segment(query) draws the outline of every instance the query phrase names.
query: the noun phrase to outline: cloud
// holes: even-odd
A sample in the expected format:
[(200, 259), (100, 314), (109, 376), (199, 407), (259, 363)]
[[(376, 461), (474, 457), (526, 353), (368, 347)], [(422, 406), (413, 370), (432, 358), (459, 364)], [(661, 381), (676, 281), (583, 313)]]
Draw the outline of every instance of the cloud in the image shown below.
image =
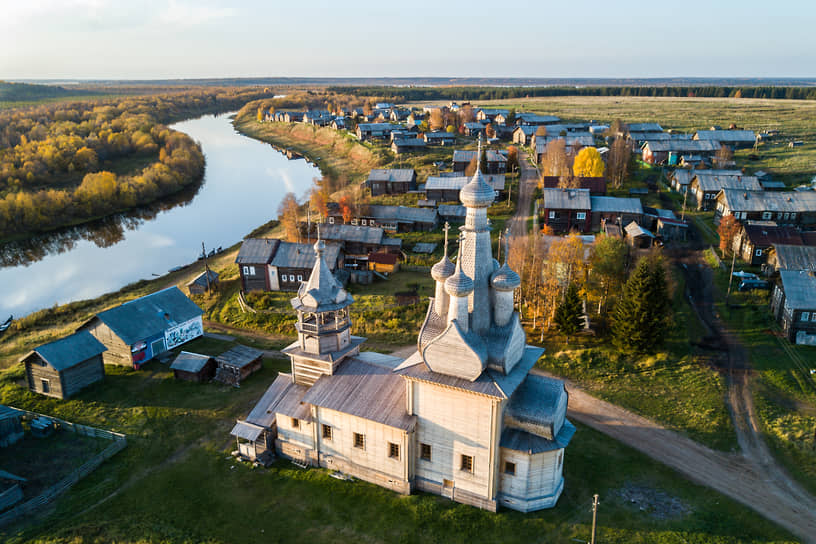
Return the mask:
[(235, 11), (232, 7), (210, 6), (200, 5), (183, 1), (171, 0), (170, 4), (162, 9), (157, 20), (163, 24), (175, 26), (184, 26), (188, 27), (201, 25), (237, 15)]

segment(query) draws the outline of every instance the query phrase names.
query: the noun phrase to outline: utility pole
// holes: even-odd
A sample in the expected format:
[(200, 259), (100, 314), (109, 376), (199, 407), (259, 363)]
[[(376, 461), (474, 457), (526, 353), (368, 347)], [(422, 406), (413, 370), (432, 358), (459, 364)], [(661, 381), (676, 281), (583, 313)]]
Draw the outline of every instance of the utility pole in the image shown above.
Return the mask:
[(686, 208), (686, 204), (688, 192), (689, 188), (687, 186), (684, 192), (683, 208), (681, 216), (681, 220), (685, 221), (684, 220)]
[(204, 256), (205, 268), (205, 274), (207, 285), (207, 290), (209, 294), (211, 288), (210, 281), (210, 275), (208, 266), (207, 255), (204, 243), (202, 240), (202, 255)]
[(728, 305), (732, 286), (734, 270), (736, 254), (732, 246), (732, 260), (728, 287), (726, 299), (726, 305)]
[(595, 544), (596, 528), (596, 520), (598, 504), (599, 495), (595, 494), (593, 497), (592, 513), (593, 511), (592, 525), (591, 544)]

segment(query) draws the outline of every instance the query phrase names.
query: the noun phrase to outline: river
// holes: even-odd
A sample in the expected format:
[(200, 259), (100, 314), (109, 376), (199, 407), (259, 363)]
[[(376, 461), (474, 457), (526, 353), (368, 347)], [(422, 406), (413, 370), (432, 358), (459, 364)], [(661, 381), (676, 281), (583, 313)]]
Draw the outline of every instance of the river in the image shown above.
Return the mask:
[(289, 190), (301, 196), (311, 187), (313, 178), (319, 177), (319, 169), (303, 160), (291, 160), (268, 145), (236, 133), (231, 123), (231, 113), (218, 116), (210, 115), (177, 123), (171, 127), (186, 133), (201, 144), (206, 158), (206, 169), (202, 184), (153, 206), (102, 220), (90, 225), (69, 229), (0, 247), (0, 323), (10, 314), (18, 317), (46, 307), (99, 296), (141, 279), (150, 279), (171, 269), (194, 261), (201, 252), (202, 241), (208, 249), (233, 245), (255, 228), (276, 217), (279, 203)]

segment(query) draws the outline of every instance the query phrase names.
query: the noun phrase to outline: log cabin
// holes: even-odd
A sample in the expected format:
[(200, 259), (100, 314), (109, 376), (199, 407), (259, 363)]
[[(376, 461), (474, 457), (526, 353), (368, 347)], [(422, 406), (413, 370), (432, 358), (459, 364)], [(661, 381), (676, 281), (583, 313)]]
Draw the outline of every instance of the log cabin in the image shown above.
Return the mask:
[(753, 176), (746, 176), (740, 172), (736, 174), (725, 174), (713, 173), (704, 170), (700, 171), (696, 171), (689, 184), (691, 196), (696, 200), (698, 210), (711, 210), (715, 208), (716, 198), (719, 193), (722, 189), (731, 189), (747, 191), (761, 191), (762, 189), (757, 178)]
[(528, 346), (512, 299), (522, 280), (505, 262), (500, 266), (491, 253), (490, 230), (486, 213), (495, 196), (479, 171), (459, 194), (467, 214), (455, 267), (449, 258), (446, 238), (444, 257), (430, 270), (436, 288), (418, 337), (417, 351), (407, 359), (360, 350), (365, 338), (352, 336), (349, 310), (354, 298), (334, 279), (322, 257), (324, 241), (319, 240), (315, 246), (318, 257), (308, 283), (304, 283), (291, 303), (298, 316), (296, 341), (282, 351), (291, 358), (291, 373), (278, 375), (246, 419), (237, 421), (231, 434), (236, 437), (241, 457), (259, 461), (271, 452), (304, 466), (319, 466), (379, 485), (403, 495), (422, 490), (494, 512), (501, 506), (524, 512), (553, 507), (564, 489), (564, 453), (576, 429), (565, 417), (568, 399), (563, 381), (529, 374), (544, 349)]
[(185, 351), (181, 351), (169, 368), (173, 369), (175, 379), (202, 383), (210, 381), (215, 376), (216, 363), (213, 357), (206, 355), (189, 352)]
[(263, 351), (239, 344), (215, 358), (217, 366), (214, 379), (222, 383), (239, 387), (242, 381), (252, 374), (258, 371), (262, 368)]
[(386, 194), (404, 194), (416, 188), (416, 173), (414, 169), (372, 169), (365, 183), (365, 187), (369, 188), (372, 196), (378, 196)]
[[(507, 170), (507, 159), (505, 155), (493, 150), (487, 150), (485, 153), (486, 160), (484, 173), (489, 174), (505, 174)], [(475, 157), (477, 152), (472, 150), (455, 150), (453, 154), (453, 168), (454, 172), (459, 172), (464, 173), (470, 163)]]
[(546, 188), (542, 191), (542, 204), (543, 222), (552, 228), (554, 232), (567, 232), (576, 231), (585, 233), (591, 231), (591, 198), (589, 189), (572, 189)]
[(203, 335), (202, 310), (174, 286), (128, 302), (100, 313), (83, 324), (78, 330), (89, 332), (108, 349), (102, 355), (104, 363), (122, 366), (131, 366), (137, 369), (146, 362), (172, 349)]
[(780, 280), (774, 289), (771, 299), (771, 310), (789, 341), (793, 343), (816, 346), (816, 270), (812, 268), (804, 270), (783, 270), (779, 272)]
[(774, 221), (778, 224), (798, 226), (811, 229), (816, 223), (816, 191), (789, 191), (785, 192), (755, 191), (743, 191), (736, 189), (723, 189), (716, 197), (716, 203), (714, 220), (715, 224), (719, 224), (720, 219), (731, 214), (738, 220)]
[(64, 338), (39, 346), (20, 359), (25, 368), (27, 385), (30, 391), (47, 396), (63, 399), (69, 398), (84, 388), (103, 379), (105, 375), (103, 359), (103, 353), (108, 349), (87, 331), (80, 331)]

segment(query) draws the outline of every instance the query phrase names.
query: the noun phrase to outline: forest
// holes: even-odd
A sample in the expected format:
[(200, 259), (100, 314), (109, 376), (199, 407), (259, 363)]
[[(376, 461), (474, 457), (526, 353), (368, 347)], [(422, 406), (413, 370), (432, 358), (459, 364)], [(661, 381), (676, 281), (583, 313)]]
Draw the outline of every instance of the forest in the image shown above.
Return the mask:
[(535, 97), (570, 96), (625, 96), (648, 97), (729, 97), (806, 100), (816, 100), (816, 87), (802, 87), (752, 86), (739, 87), (731, 86), (616, 86), (522, 87), (388, 87), (368, 86), (364, 87), (342, 86), (327, 87), (327, 91), (362, 96), (385, 96), (395, 102), (435, 100), (490, 100)]
[(204, 171), (204, 157), (198, 145), (186, 135), (168, 128), (166, 123), (206, 113), (215, 113), (239, 107), (249, 100), (270, 96), (271, 91), (262, 89), (208, 89), (153, 96), (57, 103), (0, 111), (0, 239), (8, 239), (79, 223), (156, 201), (201, 179)]

